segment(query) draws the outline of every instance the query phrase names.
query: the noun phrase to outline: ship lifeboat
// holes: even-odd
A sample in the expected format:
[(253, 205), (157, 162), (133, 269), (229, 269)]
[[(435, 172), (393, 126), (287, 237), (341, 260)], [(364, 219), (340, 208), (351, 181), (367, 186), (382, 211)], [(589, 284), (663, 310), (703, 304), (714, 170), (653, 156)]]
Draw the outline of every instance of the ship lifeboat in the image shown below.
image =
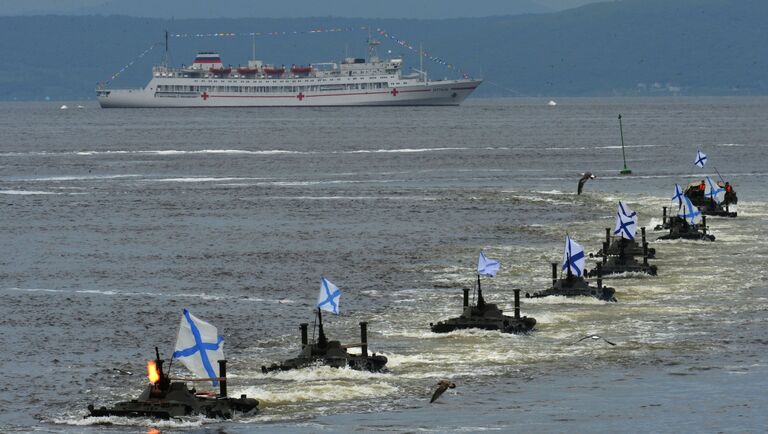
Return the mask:
[(247, 67), (237, 67), (237, 72), (242, 75), (252, 75), (258, 73), (258, 68), (254, 67), (253, 68)]
[(290, 70), (293, 74), (307, 74), (311, 72), (312, 70), (311, 66), (299, 66), (293, 65)]
[(232, 70), (231, 68), (213, 68), (213, 67), (209, 69), (210, 72), (216, 75), (223, 75), (230, 74)]
[(268, 74), (269, 75), (280, 75), (286, 72), (284, 67), (277, 68), (271, 67), (266, 67), (264, 68), (263, 69), (264, 73)]

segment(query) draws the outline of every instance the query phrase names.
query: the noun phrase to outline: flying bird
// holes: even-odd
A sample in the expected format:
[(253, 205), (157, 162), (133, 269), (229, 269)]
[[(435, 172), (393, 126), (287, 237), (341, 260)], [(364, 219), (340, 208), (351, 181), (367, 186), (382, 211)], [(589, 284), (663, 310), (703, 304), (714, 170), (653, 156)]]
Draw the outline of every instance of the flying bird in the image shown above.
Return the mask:
[(455, 383), (453, 383), (447, 380), (442, 380), (437, 383), (438, 387), (432, 396), (430, 403), (432, 403), (438, 399), (448, 388), (452, 389), (456, 387)]
[(602, 340), (612, 346), (615, 346), (616, 344), (598, 335), (590, 335), (583, 337), (574, 343), (577, 343), (583, 341), (587, 339), (598, 340)]
[(583, 173), (581, 178), (579, 179), (578, 184), (577, 194), (580, 195), (582, 192), (584, 184), (590, 179), (593, 179), (597, 177), (590, 172), (586, 172), (584, 173)]

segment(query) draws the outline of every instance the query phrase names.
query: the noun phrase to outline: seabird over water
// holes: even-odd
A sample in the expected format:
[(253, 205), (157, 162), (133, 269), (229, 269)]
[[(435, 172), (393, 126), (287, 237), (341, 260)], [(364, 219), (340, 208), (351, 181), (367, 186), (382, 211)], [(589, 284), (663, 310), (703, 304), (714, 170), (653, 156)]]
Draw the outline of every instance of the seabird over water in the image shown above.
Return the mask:
[(587, 180), (596, 178), (597, 177), (590, 172), (586, 172), (584, 173), (583, 173), (581, 178), (579, 179), (578, 184), (577, 194), (579, 195), (582, 193), (583, 187)]
[(615, 346), (616, 344), (598, 335), (590, 335), (583, 337), (574, 343), (577, 343), (587, 339), (598, 340), (602, 340), (609, 344), (610, 345)]
[(455, 388), (456, 386), (455, 384), (447, 380), (442, 380), (437, 383), (438, 387), (432, 396), (430, 403), (432, 403), (438, 399), (448, 388)]

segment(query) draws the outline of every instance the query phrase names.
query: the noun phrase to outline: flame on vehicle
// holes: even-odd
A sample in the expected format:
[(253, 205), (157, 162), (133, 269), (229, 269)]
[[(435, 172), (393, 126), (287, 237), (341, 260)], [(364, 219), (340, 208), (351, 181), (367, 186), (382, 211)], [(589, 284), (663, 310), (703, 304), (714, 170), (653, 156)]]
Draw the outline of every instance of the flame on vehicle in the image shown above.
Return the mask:
[(154, 360), (147, 361), (147, 370), (148, 376), (150, 383), (155, 384), (159, 383), (160, 377), (160, 373)]

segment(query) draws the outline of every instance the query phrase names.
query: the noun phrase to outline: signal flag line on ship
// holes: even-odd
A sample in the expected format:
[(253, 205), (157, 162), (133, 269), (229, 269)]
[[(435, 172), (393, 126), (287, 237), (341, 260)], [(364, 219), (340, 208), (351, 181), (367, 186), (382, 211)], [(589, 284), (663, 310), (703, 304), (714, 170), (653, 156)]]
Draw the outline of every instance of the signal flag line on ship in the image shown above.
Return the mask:
[(421, 50), (417, 47), (405, 40), (398, 38), (385, 30), (377, 27), (376, 31), (382, 36), (393, 41), (399, 45), (415, 53), (419, 53), (421, 51), (422, 55), (428, 59), (445, 67), (459, 72), (465, 78), (471, 78), (471, 74), (439, 57), (433, 55), (425, 50)]
[(264, 36), (276, 36), (299, 35), (305, 34), (328, 33), (349, 32), (363, 30), (368, 30), (368, 26), (361, 26), (359, 27), (325, 28), (316, 28), (300, 31), (283, 31), (261, 32), (225, 32), (203, 33), (172, 33), (168, 36), (176, 38), (205, 38), (228, 37), (241, 37), (245, 36), (249, 37)]
[(124, 72), (132, 66), (137, 61), (145, 56), (157, 46), (162, 44), (161, 41), (153, 44), (148, 48), (140, 54), (132, 59), (129, 63), (124, 66), (117, 72), (112, 75), (109, 80), (103, 83), (106, 85), (120, 76)]

